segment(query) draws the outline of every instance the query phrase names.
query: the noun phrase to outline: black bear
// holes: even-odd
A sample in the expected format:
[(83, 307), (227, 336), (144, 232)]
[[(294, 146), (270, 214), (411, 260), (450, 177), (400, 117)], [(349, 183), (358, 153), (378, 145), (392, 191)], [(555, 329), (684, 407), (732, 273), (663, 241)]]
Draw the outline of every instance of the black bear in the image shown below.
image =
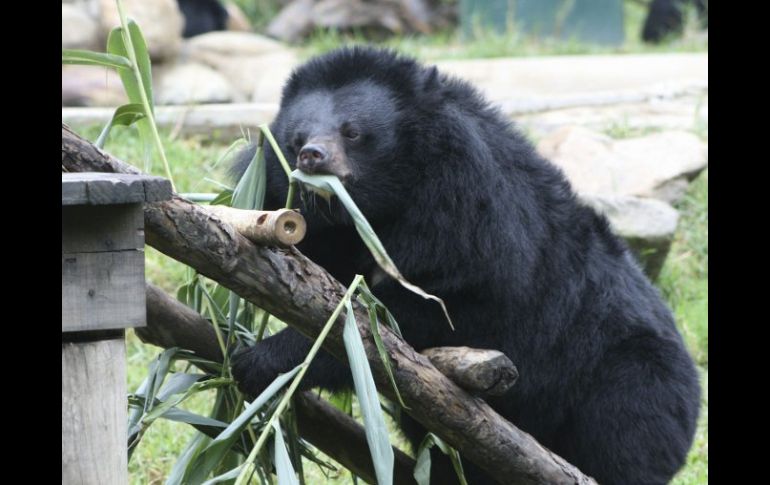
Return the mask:
[(185, 19), (185, 23), (183, 33), (183, 38), (188, 38), (209, 32), (227, 30), (227, 23), (229, 15), (226, 8), (221, 4), (219, 0), (178, 0), (178, 5)]
[(685, 15), (688, 4), (694, 3), (699, 19), (700, 27), (704, 29), (708, 29), (708, 4), (707, 0), (652, 0), (642, 31), (642, 38), (645, 42), (652, 43), (658, 43), (672, 36), (681, 35), (685, 22)]
[[(603, 484), (664, 484), (682, 467), (696, 428), (700, 392), (697, 372), (665, 304), (621, 240), (612, 233), (605, 218), (579, 202), (562, 172), (537, 154), (532, 145), (471, 86), (389, 51), (358, 47), (338, 50), (314, 59), (296, 69), (285, 86), (279, 112), (270, 129), (293, 166), (309, 173), (337, 174), (408, 281), (445, 300), (456, 330), (451, 331), (439, 305), (412, 293), (379, 271), (340, 203), (307, 196), (300, 205), (308, 224), (308, 235), (298, 248), (345, 285), (361, 273), (399, 322), (405, 340), (418, 350), (436, 346), (462, 346), (501, 350), (519, 367), (519, 381), (506, 395), (488, 400), (497, 412)], [(257, 395), (278, 375), (301, 363), (312, 343), (290, 327), (235, 356), (233, 374), (246, 394)], [(337, 389), (352, 385), (347, 366), (321, 352), (304, 378), (304, 386)], [(286, 203), (287, 179), (272, 150), (267, 149), (267, 209), (278, 209)], [(404, 432), (414, 445), (423, 438), (425, 430), (404, 415)], [(464, 467), (470, 484), (490, 483), (490, 479), (467, 460)], [(253, 149), (235, 166), (235, 173), (243, 173)]]

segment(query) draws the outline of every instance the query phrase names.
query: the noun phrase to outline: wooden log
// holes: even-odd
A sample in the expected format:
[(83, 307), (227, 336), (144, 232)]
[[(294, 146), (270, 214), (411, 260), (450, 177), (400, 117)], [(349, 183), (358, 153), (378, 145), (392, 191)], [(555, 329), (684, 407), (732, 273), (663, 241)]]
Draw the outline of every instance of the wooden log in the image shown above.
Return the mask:
[[(297, 413), (299, 432), (308, 441), (326, 454), (369, 483), (376, 483), (376, 476), (369, 451), (364, 429), (354, 420), (309, 391), (297, 395), (294, 405)], [(154, 285), (147, 284), (146, 292), (147, 312), (147, 326), (135, 329), (137, 336), (144, 342), (165, 348), (178, 347), (193, 351), (199, 356), (218, 362), (223, 360), (212, 324), (195, 311), (181, 303)], [(413, 459), (400, 450), (394, 447), (395, 466), (394, 471), (394, 484), (399, 485), (413, 485), (415, 481), (412, 475), (415, 464)]]
[(501, 396), (513, 386), (519, 375), (517, 369), (507, 356), (500, 351), (485, 349), (475, 349), (467, 347), (437, 347), (423, 350), (421, 354), (426, 356), (437, 369), (461, 387), (475, 394), (486, 396)]
[[(226, 224), (213, 220), (205, 210), (178, 197), (173, 197), (170, 201), (145, 205), (145, 221), (148, 243), (162, 252), (190, 266), (282, 320), (310, 338), (317, 336), (343, 296), (346, 288), (294, 248), (284, 249), (256, 246)], [(501, 417), (484, 401), (470, 395), (436, 369), (427, 358), (418, 353), (385, 326), (380, 329), (383, 344), (394, 364), (394, 378), (411, 416), (453, 446), (465, 457), (479, 466), (498, 483), (547, 484), (594, 484), (594, 480), (581, 473), (578, 469), (542, 446), (532, 437)], [(112, 171), (136, 174), (138, 170), (108, 155), (62, 125), (62, 167), (69, 171)], [(379, 391), (392, 399), (394, 395), (371, 334), (367, 312), (356, 303), (354, 314)], [(344, 314), (325, 339), (324, 348), (340, 360), (346, 360), (342, 336)]]
[(203, 207), (208, 211), (226, 222), (251, 241), (261, 245), (287, 247), (297, 244), (304, 238), (306, 231), (306, 224), (304, 218), (296, 211), (289, 209), (282, 209), (275, 211), (260, 211), (239, 209), (221, 205), (208, 205)]
[(74, 484), (93, 485), (111, 484), (120, 485), (127, 484), (126, 423), (126, 403), (125, 344), (120, 331), (118, 339), (89, 342), (62, 342), (62, 484)]

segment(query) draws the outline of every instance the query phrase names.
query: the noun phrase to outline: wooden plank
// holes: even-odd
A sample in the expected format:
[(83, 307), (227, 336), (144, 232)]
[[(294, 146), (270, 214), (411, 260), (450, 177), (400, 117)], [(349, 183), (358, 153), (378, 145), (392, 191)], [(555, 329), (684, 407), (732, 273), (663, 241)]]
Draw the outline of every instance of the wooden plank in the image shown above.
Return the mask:
[(121, 339), (82, 343), (62, 343), (62, 484), (83, 485), (124, 485), (128, 483), (126, 443), (127, 439), (127, 429), (125, 355), (125, 342)]
[(144, 250), (139, 250), (114, 252), (62, 254), (62, 332), (73, 331), (117, 329), (145, 325), (146, 314), (144, 267)]
[(94, 206), (90, 205), (62, 206), (62, 253), (97, 252), (105, 252), (132, 249), (144, 249), (144, 222), (142, 204), (138, 204), (100, 205)]
[(170, 182), (164, 178), (145, 175), (90, 172), (83, 172), (79, 173), (62, 173), (62, 205), (103, 205), (148, 202), (153, 202), (170, 199), (172, 193)]

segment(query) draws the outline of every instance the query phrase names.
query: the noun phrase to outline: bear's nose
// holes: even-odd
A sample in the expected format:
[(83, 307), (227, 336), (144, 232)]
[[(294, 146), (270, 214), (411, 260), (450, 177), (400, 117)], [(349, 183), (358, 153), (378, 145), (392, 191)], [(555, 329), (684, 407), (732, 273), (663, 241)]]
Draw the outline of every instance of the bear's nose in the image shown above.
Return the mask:
[(315, 144), (307, 144), (299, 152), (297, 163), (297, 167), (302, 171), (309, 174), (324, 173), (328, 173), (329, 154), (326, 148), (321, 145)]

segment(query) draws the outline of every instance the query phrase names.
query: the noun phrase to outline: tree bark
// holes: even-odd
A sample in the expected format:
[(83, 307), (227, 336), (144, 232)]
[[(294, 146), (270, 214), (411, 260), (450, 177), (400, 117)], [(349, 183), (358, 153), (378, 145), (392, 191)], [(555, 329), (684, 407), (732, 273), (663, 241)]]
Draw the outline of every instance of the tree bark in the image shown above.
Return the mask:
[(519, 375), (517, 369), (507, 356), (500, 351), (484, 349), (475, 349), (467, 347), (437, 347), (423, 350), (421, 354), (426, 356), (436, 368), (462, 388), (483, 396), (500, 396), (509, 390), (515, 383)]
[[(282, 249), (256, 246), (224, 223), (209, 216), (205, 210), (175, 195), (170, 201), (144, 205), (146, 241), (160, 251), (190, 266), (290, 325), (310, 338), (316, 337), (347, 289), (294, 248)], [(532, 437), (501, 417), (484, 401), (470, 395), (437, 370), (426, 357), (421, 355), (384, 326), (380, 328), (382, 340), (392, 361), (395, 381), (411, 416), (457, 449), (462, 455), (482, 468), (499, 483), (548, 484), (586, 484), (595, 482), (563, 459), (543, 447)], [(63, 125), (62, 138), (62, 169), (69, 171), (96, 171), (138, 173), (136, 169), (104, 153)], [(368, 313), (359, 305), (355, 305), (354, 313), (379, 390), (390, 398), (394, 396), (370, 332)], [(344, 314), (325, 339), (324, 348), (342, 361), (347, 361), (342, 338)]]

